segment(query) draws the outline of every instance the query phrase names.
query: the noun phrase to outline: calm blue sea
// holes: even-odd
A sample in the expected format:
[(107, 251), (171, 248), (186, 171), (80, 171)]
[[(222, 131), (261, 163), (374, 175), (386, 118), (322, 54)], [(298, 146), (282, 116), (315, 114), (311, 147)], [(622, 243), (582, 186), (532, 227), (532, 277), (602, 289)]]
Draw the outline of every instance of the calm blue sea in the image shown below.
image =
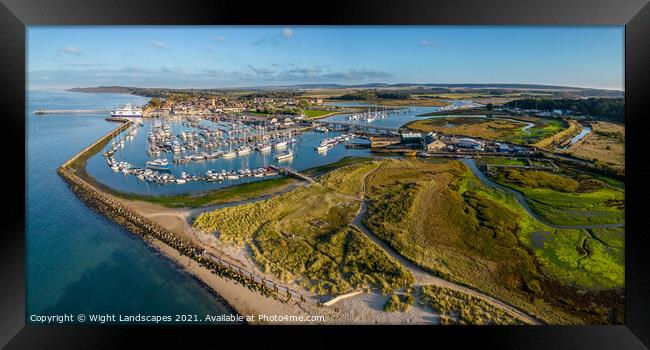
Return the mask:
[(56, 173), (56, 168), (73, 155), (115, 127), (115, 123), (104, 121), (105, 116), (78, 115), (72, 116), (35, 116), (32, 111), (37, 108), (66, 109), (102, 109), (129, 102), (139, 104), (145, 103), (147, 99), (130, 95), (74, 93), (50, 91), (29, 91), (26, 115), (26, 184), (26, 212), (27, 290), (26, 320), (30, 323), (30, 315), (80, 314), (103, 313), (133, 315), (156, 315), (197, 314), (201, 319), (205, 314), (218, 315), (229, 312), (227, 307), (191, 276), (181, 271), (135, 236), (103, 216), (87, 208), (72, 192)]

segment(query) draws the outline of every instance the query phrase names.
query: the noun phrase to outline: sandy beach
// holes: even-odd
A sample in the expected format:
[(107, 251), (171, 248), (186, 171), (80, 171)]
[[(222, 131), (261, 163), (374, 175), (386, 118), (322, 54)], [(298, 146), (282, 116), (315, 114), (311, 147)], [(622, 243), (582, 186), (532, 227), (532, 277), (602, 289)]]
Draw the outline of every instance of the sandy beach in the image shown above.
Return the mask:
[[(292, 301), (285, 303), (265, 296), (231, 280), (217, 276), (188, 257), (152, 237), (146, 239), (152, 246), (185, 271), (201, 281), (204, 285), (225, 300), (237, 314), (250, 318), (248, 324), (427, 324), (438, 323), (438, 316), (431, 308), (418, 305), (414, 305), (404, 312), (386, 312), (382, 309), (389, 296), (374, 291), (361, 293), (341, 300), (328, 307), (318, 307), (313, 298), (307, 302)], [(186, 208), (167, 208), (147, 202), (119, 199), (124, 205), (168, 228), (180, 236), (204, 247), (209, 252), (238, 264), (280, 284), (309, 295), (307, 291), (296, 284), (279, 281), (275, 276), (265, 274), (259, 270), (243, 248), (220, 245), (199, 237), (188, 222), (194, 211)], [(261, 315), (284, 317), (286, 315), (309, 317), (316, 319), (302, 320), (283, 320), (277, 321), (260, 318)]]

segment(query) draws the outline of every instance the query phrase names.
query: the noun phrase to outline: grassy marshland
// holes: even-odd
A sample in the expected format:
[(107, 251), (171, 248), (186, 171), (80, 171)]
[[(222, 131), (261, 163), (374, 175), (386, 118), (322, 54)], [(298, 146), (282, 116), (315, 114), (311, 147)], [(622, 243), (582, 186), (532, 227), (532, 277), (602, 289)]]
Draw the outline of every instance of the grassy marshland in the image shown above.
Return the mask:
[(494, 118), (466, 117), (461, 116), (457, 117), (440, 117), (414, 121), (407, 124), (408, 128), (418, 131), (427, 132), (436, 132), (454, 135), (474, 137), (478, 137), (486, 139), (501, 140), (514, 143), (523, 144), (532, 144), (552, 136), (564, 129), (566, 126), (563, 121), (555, 119), (548, 119), (533, 117), (517, 117), (516, 119), (535, 124), (533, 126), (524, 130), (526, 124), (507, 119), (513, 119), (515, 118)]

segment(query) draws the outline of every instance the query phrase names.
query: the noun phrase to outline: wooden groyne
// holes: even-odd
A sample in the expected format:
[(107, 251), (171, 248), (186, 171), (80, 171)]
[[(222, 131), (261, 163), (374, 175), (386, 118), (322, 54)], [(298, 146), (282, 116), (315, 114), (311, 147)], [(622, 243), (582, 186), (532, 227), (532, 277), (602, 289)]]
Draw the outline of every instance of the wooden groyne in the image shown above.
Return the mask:
[[(219, 258), (208, 253), (202, 248), (177, 236), (170, 230), (135, 211), (127, 207), (114, 197), (102, 191), (81, 177), (76, 174), (76, 170), (70, 166), (81, 157), (89, 157), (98, 150), (97, 148), (132, 125), (132, 121), (124, 119), (119, 119), (123, 124), (81, 151), (61, 165), (56, 172), (65, 180), (73, 192), (89, 207), (101, 213), (142, 238), (152, 237), (176, 250), (182, 255), (189, 257), (218, 276), (230, 279), (245, 286), (249, 289), (258, 292), (264, 296), (273, 298), (283, 303), (293, 300), (304, 302), (308, 300), (300, 293), (278, 284), (228, 261)], [(321, 303), (316, 301), (316, 306), (323, 307)]]

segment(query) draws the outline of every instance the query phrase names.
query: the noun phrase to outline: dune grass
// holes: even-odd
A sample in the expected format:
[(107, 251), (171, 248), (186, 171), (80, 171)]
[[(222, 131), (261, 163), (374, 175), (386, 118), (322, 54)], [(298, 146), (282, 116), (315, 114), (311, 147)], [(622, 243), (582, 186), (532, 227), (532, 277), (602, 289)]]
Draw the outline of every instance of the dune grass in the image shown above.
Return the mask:
[[(580, 295), (588, 295), (593, 290), (621, 287), (624, 279), (622, 272), (622, 232), (611, 230), (572, 231), (554, 230), (532, 219), (514, 198), (483, 185), (461, 162), (450, 160), (383, 159), (371, 161), (355, 161), (324, 175), (315, 183), (263, 201), (218, 210), (200, 215), (193, 226), (205, 234), (216, 233), (223, 243), (249, 247), (253, 258), (262, 269), (288, 281), (294, 281), (316, 294), (338, 294), (357, 288), (379, 288), (388, 294), (413, 285), (413, 276), (350, 224), (360, 208), (361, 199), (365, 196), (369, 203), (364, 223), (378, 236), (412, 262), (446, 279), (467, 285), (528, 311), (550, 323), (608, 323), (607, 313), (591, 314), (576, 311), (582, 300)], [(544, 176), (534, 176), (527, 182), (536, 186), (563, 186), (579, 191), (590, 191), (601, 186), (588, 179), (560, 179)], [(500, 323), (497, 313), (488, 310), (489, 317), (470, 308), (463, 323)], [(592, 309), (609, 310), (609, 305), (603, 306), (597, 298)], [(402, 301), (397, 300), (388, 308), (400, 310)], [(545, 232), (544, 241), (539, 242), (539, 232)], [(565, 304), (559, 303), (559, 297), (570, 302)]]
[(440, 314), (440, 323), (444, 325), (454, 324), (471, 325), (504, 325), (521, 324), (520, 321), (501, 310), (482, 300), (467, 294), (459, 292), (446, 288), (431, 285), (429, 286), (422, 286), (420, 290), (420, 304), (429, 306)]
[(394, 293), (388, 299), (384, 306), (384, 311), (391, 312), (405, 312), (414, 302), (414, 298), (411, 294), (405, 293), (407, 294), (399, 293), (401, 294)]
[(343, 293), (356, 288), (378, 288), (385, 292), (410, 286), (413, 282), (412, 275), (354, 227), (350, 226), (360, 207), (360, 202), (353, 197), (359, 193), (353, 192), (345, 193), (354, 187), (339, 183), (334, 179), (345, 179), (354, 184), (379, 164), (373, 163), (352, 164), (331, 173), (323, 182), (334, 188), (318, 183), (296, 189), (268, 200), (201, 214), (194, 222), (194, 227), (206, 233), (217, 232), (220, 241), (249, 247), (253, 258), (261, 269), (273, 274), (286, 281), (294, 281), (318, 295)]

